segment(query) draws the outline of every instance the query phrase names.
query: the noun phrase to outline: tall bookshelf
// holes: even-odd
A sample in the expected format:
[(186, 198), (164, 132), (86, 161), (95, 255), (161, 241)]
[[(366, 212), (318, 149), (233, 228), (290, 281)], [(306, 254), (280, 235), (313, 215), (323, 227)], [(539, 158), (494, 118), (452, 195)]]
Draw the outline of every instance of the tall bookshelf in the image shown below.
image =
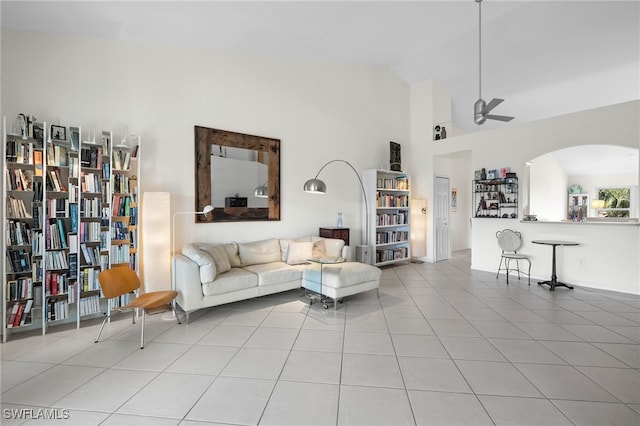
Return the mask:
[(2, 156), (5, 170), (2, 203), (4, 222), (2, 229), (4, 273), (3, 283), (2, 332), (4, 341), (14, 332), (41, 329), (44, 335), (50, 326), (75, 322), (79, 328), (82, 320), (100, 316), (111, 307), (101, 295), (98, 279), (99, 271), (122, 264), (138, 271), (138, 207), (140, 164), (138, 160), (140, 137), (124, 136), (114, 147), (112, 131), (102, 131), (99, 137), (84, 138), (80, 127), (51, 126), (48, 130), (46, 123), (29, 123), (29, 127), (20, 125), (17, 134), (8, 132), (7, 119), (3, 118)]
[(373, 257), (372, 262), (376, 267), (410, 261), (410, 178), (407, 173), (372, 169), (363, 171), (363, 182), (367, 198), (369, 214), (369, 242), (373, 247)]

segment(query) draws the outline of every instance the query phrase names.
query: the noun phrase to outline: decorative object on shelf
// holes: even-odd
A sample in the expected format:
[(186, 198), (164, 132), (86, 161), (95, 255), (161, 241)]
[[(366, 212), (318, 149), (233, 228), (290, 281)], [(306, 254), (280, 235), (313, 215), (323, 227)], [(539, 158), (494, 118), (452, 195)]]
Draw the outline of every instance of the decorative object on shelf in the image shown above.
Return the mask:
[(391, 141), (390, 142), (390, 170), (395, 171), (402, 171), (401, 162), (401, 144)]
[(473, 202), (476, 207), (475, 218), (517, 218), (518, 198), (518, 180), (515, 178), (500, 178), (480, 180), (474, 180), (473, 185)]
[(500, 169), (499, 176), (501, 178), (506, 178), (508, 173), (509, 173), (510, 169), (508, 167), (504, 167)]
[(568, 189), (568, 193), (571, 194), (578, 194), (582, 193), (582, 189), (581, 185), (575, 184), (573, 185), (571, 185)]
[(483, 180), (487, 179), (487, 175), (486, 170), (487, 169), (483, 168), (481, 170), (481, 175), (480, 179)]
[(303, 187), (303, 190), (308, 193), (319, 194), (325, 194), (327, 189), (325, 183), (321, 180), (318, 177), (324, 168), (330, 164), (338, 162), (346, 164), (355, 174), (361, 187), (364, 201), (366, 214), (365, 223), (366, 232), (365, 235), (365, 244), (359, 248), (363, 253), (363, 260), (369, 260), (369, 262), (362, 262), (365, 263), (370, 263), (369, 245), (369, 211), (366, 193), (362, 180), (359, 174), (352, 164), (342, 159), (335, 159), (326, 163), (320, 168), (315, 177), (306, 181)]
[(441, 138), (441, 129), (440, 125), (436, 125), (434, 128), (434, 139), (432, 140), (440, 140)]
[(446, 139), (447, 136), (447, 132), (445, 127), (443, 126), (442, 125), (440, 133), (441, 137), (441, 139)]
[(344, 224), (343, 223), (343, 216), (342, 212), (338, 212), (337, 217), (337, 225), (335, 225), (339, 228), (343, 228)]
[(475, 180), (481, 180), (482, 178), (482, 171), (480, 170), (476, 170), (474, 173)]
[(253, 194), (255, 197), (262, 198), (268, 198), (268, 189), (265, 181), (263, 185), (256, 187)]

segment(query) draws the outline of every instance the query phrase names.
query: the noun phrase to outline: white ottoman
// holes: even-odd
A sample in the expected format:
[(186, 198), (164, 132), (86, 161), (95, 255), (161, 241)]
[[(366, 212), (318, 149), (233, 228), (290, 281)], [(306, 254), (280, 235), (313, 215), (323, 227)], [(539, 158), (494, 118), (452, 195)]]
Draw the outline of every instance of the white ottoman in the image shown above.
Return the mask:
[(306, 267), (303, 274), (302, 285), (306, 289), (330, 298), (334, 300), (334, 306), (337, 310), (337, 301), (347, 296), (374, 289), (378, 289), (381, 275), (381, 270), (374, 266), (357, 262), (346, 262), (334, 264), (311, 264)]

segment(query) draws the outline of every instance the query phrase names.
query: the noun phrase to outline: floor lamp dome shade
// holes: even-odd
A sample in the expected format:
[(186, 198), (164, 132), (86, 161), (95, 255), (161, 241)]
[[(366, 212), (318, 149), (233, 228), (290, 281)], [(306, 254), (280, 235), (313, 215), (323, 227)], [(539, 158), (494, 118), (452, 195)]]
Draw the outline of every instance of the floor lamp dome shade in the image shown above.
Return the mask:
[(253, 195), (256, 197), (261, 198), (268, 198), (268, 190), (266, 183), (262, 185), (255, 188), (254, 191)]
[(368, 205), (365, 188), (364, 187), (363, 182), (359, 174), (352, 164), (344, 160), (336, 159), (328, 162), (323, 165), (318, 172), (315, 177), (306, 181), (303, 188), (305, 192), (319, 194), (325, 194), (327, 190), (326, 184), (321, 180), (317, 178), (325, 167), (332, 163), (339, 162), (343, 163), (350, 167), (356, 176), (360, 185), (362, 192), (365, 207), (366, 221), (365, 226), (366, 230), (365, 237), (365, 245), (369, 246), (369, 214)]
[(308, 193), (322, 194), (326, 194), (326, 184), (321, 180), (317, 178), (313, 178), (306, 181), (304, 185), (304, 191)]

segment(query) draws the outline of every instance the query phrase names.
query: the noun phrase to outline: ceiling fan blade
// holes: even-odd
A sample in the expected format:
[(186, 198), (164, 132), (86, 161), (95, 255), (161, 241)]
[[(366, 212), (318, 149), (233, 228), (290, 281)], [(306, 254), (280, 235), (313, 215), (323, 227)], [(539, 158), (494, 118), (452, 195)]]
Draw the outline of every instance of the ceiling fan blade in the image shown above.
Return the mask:
[(514, 119), (514, 117), (498, 115), (487, 114), (489, 115), (486, 115), (486, 118), (489, 119), (501, 121), (508, 122)]
[(487, 113), (489, 112), (504, 101), (504, 99), (497, 98), (493, 98), (485, 107), (483, 110), (483, 113)]

